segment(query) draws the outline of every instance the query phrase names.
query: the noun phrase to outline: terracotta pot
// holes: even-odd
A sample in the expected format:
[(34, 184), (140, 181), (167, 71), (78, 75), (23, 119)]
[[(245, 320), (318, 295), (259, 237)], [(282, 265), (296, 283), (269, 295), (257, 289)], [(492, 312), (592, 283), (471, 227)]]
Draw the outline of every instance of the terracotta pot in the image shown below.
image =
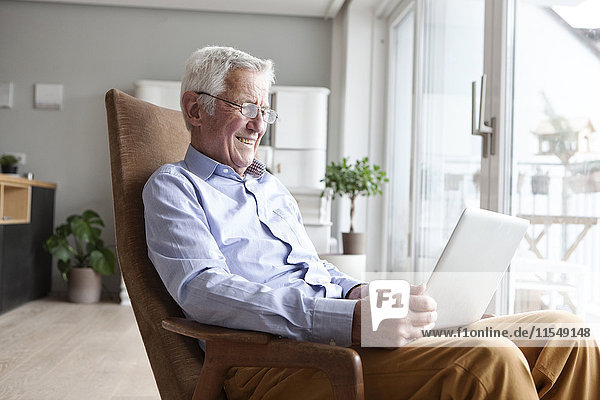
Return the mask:
[(102, 275), (91, 268), (72, 268), (68, 273), (68, 296), (70, 301), (76, 303), (84, 303), (88, 304), (93, 303), (97, 303), (100, 299), (102, 284)]
[(343, 247), (343, 254), (365, 254), (365, 233), (357, 233), (355, 232), (351, 233), (342, 233)]

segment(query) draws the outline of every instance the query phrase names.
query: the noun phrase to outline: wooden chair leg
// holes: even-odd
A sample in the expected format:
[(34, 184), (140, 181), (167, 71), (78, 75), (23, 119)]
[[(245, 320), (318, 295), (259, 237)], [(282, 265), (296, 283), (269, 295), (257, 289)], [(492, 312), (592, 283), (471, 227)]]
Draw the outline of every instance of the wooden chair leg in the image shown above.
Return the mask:
[[(362, 363), (358, 355), (351, 360), (346, 360), (345, 364), (345, 368), (328, 367), (323, 369), (331, 383), (335, 400), (360, 399), (364, 399), (364, 385), (362, 373)], [(349, 368), (351, 364), (353, 368)], [(348, 383), (354, 383), (352, 385)]]
[(193, 395), (192, 400), (218, 400), (222, 391), (224, 382), (229, 368), (213, 365), (205, 360)]
[(364, 388), (362, 385), (358, 391), (351, 387), (345, 386), (337, 387), (333, 385), (333, 390), (334, 400), (360, 399), (364, 398)]

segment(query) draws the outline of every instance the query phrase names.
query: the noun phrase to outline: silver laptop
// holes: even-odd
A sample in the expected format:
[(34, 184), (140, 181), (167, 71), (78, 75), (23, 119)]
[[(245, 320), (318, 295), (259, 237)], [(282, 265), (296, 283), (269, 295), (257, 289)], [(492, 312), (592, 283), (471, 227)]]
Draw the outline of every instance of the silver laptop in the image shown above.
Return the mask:
[(435, 299), (438, 305), (438, 319), (434, 328), (444, 328), (464, 326), (479, 320), (485, 312), (523, 237), (529, 222), (523, 219), (485, 210), (468, 208), (463, 212), (428, 281), (426, 293)]

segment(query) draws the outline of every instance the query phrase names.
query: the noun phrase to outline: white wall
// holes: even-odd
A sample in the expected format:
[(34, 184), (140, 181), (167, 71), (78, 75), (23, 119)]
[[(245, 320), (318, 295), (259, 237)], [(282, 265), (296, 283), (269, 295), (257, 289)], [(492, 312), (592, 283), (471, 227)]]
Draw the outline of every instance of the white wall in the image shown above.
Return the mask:
[[(381, 165), (385, 165), (385, 83), (385, 57), (386, 43), (384, 21), (375, 17), (376, 0), (354, 0), (345, 5), (335, 19), (333, 24), (332, 89), (330, 101), (330, 123), (328, 149), (328, 162), (339, 161), (344, 157), (350, 157), (351, 161), (368, 156), (371, 162)], [(368, 198), (361, 197), (356, 201), (355, 222), (355, 231), (367, 233), (367, 271), (382, 271), (381, 242), (383, 238), (383, 218), (384, 208), (382, 195)], [(347, 198), (335, 199), (332, 213), (334, 221), (333, 233), (341, 240), (340, 233), (349, 231), (349, 213), (350, 203)]]
[[(27, 163), (21, 170), (34, 172), (36, 179), (58, 183), (55, 220), (58, 225), (69, 215), (90, 208), (97, 210), (105, 220), (107, 227), (104, 239), (109, 244), (114, 244), (111, 188), (104, 97), (105, 92), (111, 88), (117, 88), (133, 94), (133, 81), (141, 79), (179, 80), (184, 62), (194, 49), (212, 44), (234, 46), (257, 56), (274, 59), (279, 85), (330, 86), (331, 43), (332, 21), (318, 18), (271, 16), (174, 11), (6, 1), (0, 3), (0, 81), (14, 82), (14, 105), (12, 109), (0, 109), (0, 152), (19, 152), (27, 154)], [(64, 102), (62, 111), (46, 111), (33, 109), (33, 87), (34, 83), (60, 83), (64, 85)], [(64, 290), (64, 283), (54, 268), (53, 290)], [(118, 276), (113, 276), (106, 283), (111, 291), (118, 291)]]

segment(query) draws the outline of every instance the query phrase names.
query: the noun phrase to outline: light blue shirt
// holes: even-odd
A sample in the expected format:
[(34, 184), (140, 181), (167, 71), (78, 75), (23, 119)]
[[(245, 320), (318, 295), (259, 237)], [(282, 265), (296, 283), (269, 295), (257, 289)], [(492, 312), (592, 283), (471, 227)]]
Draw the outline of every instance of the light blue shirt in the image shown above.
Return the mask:
[(148, 254), (168, 290), (188, 317), (203, 323), (239, 329), (257, 330), (300, 340), (349, 346), (351, 342), (352, 317), (356, 301), (343, 299), (349, 290), (361, 282), (341, 273), (336, 267), (319, 258), (304, 228), (296, 201), (279, 180), (264, 170), (264, 165), (257, 160), (247, 169), (244, 177), (239, 176), (231, 167), (218, 163), (189, 146), (184, 161), (162, 166), (150, 177), (143, 190)]

